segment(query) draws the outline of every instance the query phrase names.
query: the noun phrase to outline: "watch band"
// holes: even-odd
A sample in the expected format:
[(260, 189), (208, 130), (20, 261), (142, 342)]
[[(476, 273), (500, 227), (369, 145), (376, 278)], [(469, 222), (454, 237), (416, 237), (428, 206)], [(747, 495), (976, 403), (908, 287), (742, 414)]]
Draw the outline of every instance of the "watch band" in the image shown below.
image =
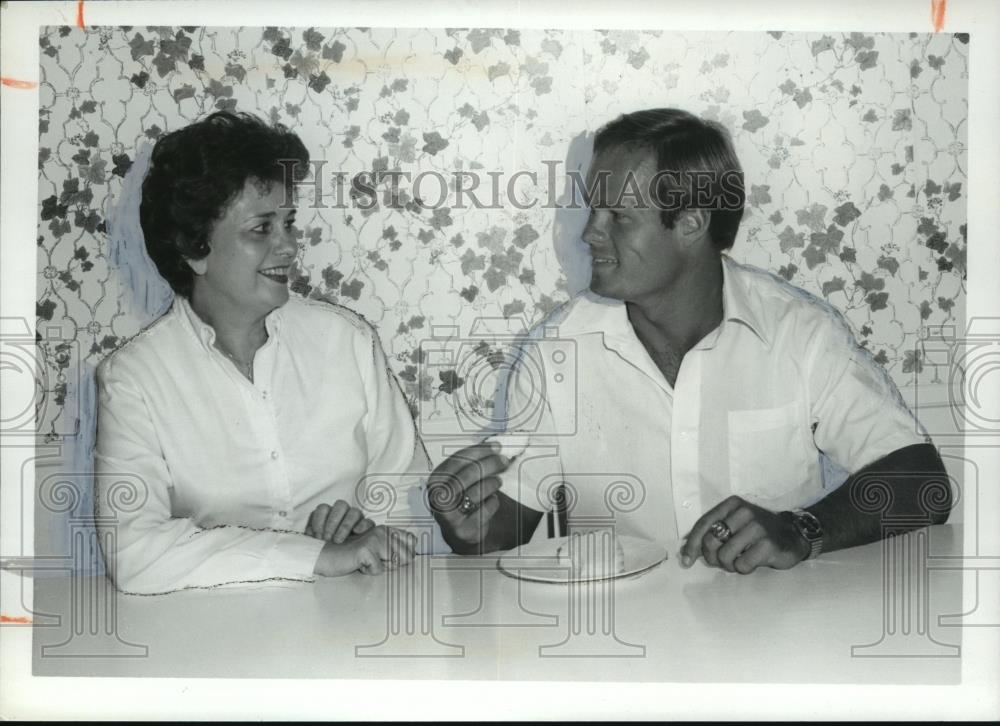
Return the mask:
[(810, 546), (810, 550), (805, 559), (815, 559), (821, 553), (823, 545), (823, 531), (822, 526), (818, 519), (811, 513), (803, 509), (796, 509), (791, 512), (792, 521), (798, 530), (800, 534), (807, 542)]

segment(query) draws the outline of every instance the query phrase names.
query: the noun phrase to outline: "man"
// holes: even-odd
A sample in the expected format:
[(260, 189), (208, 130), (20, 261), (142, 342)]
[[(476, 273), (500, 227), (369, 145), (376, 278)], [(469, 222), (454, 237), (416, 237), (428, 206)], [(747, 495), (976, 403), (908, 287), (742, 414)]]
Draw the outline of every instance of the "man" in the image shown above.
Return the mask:
[[(570, 517), (612, 514), (618, 531), (665, 542), (685, 536), (680, 556), (686, 567), (701, 555), (708, 565), (746, 574), (762, 566), (784, 569), (824, 552), (878, 540), (884, 514), (913, 515), (915, 525), (946, 521), (952, 498), (939, 454), (884, 372), (857, 343), (843, 318), (827, 304), (765, 272), (736, 263), (722, 253), (733, 245), (744, 209), (743, 174), (725, 129), (677, 109), (655, 109), (624, 115), (598, 131), (586, 187), (591, 214), (583, 236), (592, 257), (591, 289), (570, 301), (538, 329), (558, 328), (559, 337), (575, 342), (577, 388), (560, 387), (546, 370), (543, 417), (520, 466), (484, 445), (444, 462), (430, 482), (444, 536), (457, 553), (510, 548), (528, 540), (551, 501), (551, 484), (560, 477), (572, 489)], [(506, 396), (509, 406), (523, 406), (535, 393), (522, 368), (513, 373)], [(852, 474), (841, 487), (824, 487), (822, 455)], [(606, 492), (616, 481), (630, 489), (631, 502), (616, 509)], [(529, 343), (544, 345), (544, 332), (535, 331)], [(528, 454), (555, 449), (554, 456)]]

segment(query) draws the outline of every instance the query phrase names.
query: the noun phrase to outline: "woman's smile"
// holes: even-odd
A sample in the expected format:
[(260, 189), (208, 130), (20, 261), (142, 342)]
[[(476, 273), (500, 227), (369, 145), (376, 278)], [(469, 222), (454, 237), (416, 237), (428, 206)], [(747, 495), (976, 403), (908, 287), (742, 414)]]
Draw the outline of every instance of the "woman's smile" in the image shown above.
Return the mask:
[(261, 270), (257, 273), (268, 279), (280, 284), (284, 285), (288, 283), (288, 272), (290, 265), (273, 267)]

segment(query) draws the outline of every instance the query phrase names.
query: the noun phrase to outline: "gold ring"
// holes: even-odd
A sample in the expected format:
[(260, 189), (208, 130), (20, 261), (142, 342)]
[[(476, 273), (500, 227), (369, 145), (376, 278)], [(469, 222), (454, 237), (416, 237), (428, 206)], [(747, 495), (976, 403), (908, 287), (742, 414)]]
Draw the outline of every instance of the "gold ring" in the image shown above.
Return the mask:
[(722, 520), (715, 520), (710, 526), (709, 530), (711, 534), (723, 544), (727, 542), (733, 535), (731, 528)]

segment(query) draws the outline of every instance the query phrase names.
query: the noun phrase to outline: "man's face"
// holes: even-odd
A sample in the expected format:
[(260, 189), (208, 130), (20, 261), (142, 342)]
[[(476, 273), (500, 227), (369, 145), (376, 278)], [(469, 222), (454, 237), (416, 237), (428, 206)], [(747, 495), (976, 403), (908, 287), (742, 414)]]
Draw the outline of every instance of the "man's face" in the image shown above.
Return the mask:
[(582, 237), (589, 247), (592, 259), (591, 290), (603, 296), (638, 303), (666, 292), (685, 269), (686, 260), (680, 249), (673, 230), (666, 229), (661, 223), (660, 210), (654, 202), (650, 183), (656, 173), (655, 153), (644, 149), (610, 148), (595, 157), (588, 173), (587, 188), (593, 194), (589, 200), (591, 213)]

